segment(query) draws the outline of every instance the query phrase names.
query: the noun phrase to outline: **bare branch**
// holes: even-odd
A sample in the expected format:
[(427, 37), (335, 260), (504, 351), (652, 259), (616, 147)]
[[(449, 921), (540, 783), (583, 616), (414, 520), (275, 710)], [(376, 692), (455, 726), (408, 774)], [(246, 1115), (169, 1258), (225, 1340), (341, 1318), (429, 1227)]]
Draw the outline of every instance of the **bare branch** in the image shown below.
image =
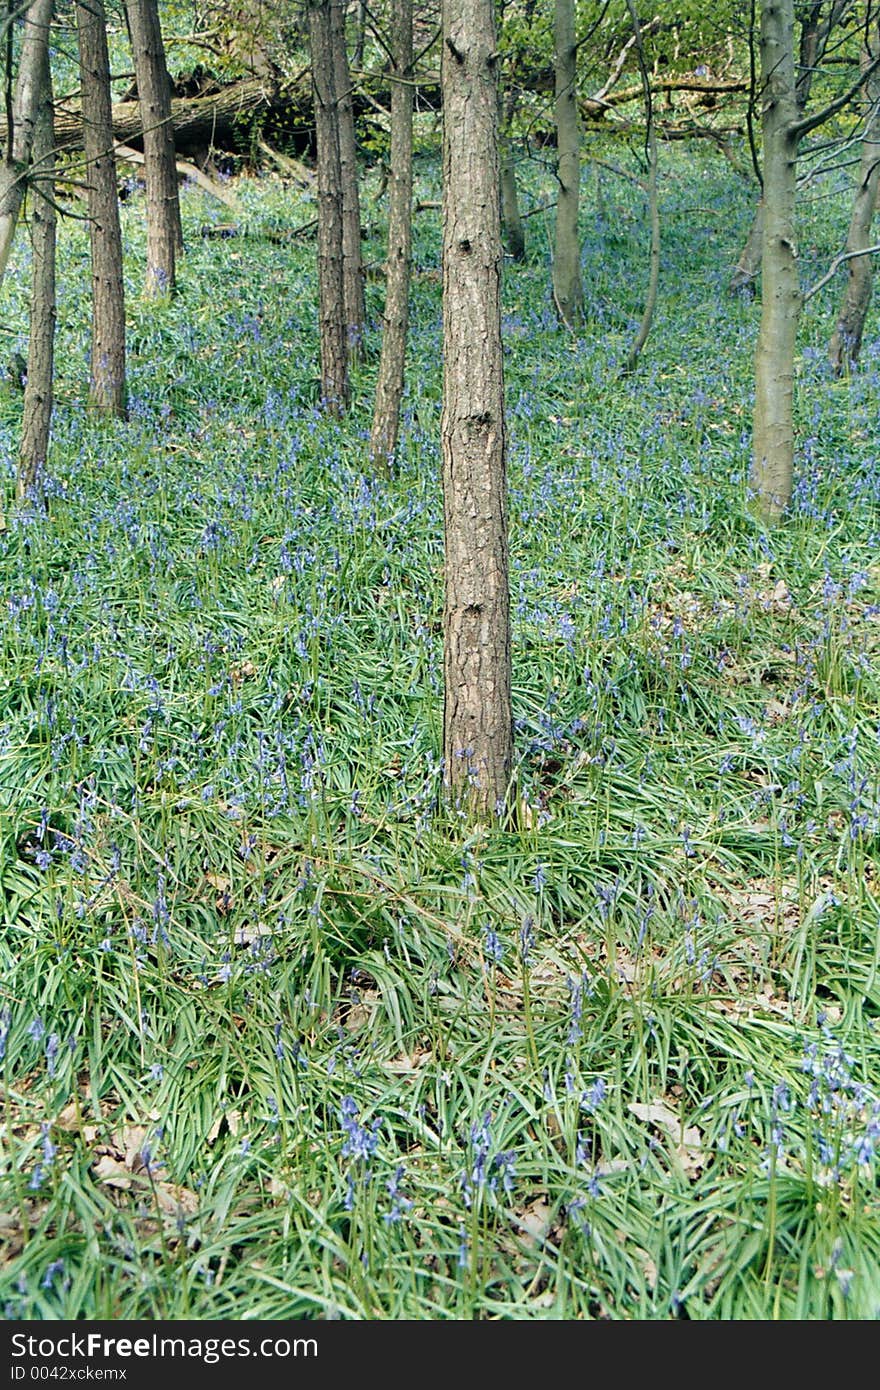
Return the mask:
[(803, 294), (801, 303), (805, 303), (827, 285), (834, 276), (842, 264), (857, 257), (880, 253), (880, 243), (875, 245), (858, 250), (842, 253), (835, 257), (825, 275)]

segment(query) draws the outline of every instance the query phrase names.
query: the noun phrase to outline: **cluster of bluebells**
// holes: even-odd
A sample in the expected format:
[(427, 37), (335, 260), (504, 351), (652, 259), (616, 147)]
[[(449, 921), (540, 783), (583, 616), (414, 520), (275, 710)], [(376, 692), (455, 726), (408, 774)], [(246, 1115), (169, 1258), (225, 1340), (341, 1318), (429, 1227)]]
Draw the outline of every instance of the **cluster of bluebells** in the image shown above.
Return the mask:
[(499, 1150), (495, 1147), (491, 1127), (492, 1121), (491, 1112), (486, 1111), (480, 1119), (471, 1125), (468, 1136), (466, 1167), (461, 1174), (460, 1183), (465, 1206), (470, 1209), (480, 1205), (483, 1201), (496, 1196), (499, 1190), (508, 1195), (513, 1192), (517, 1156), (515, 1150)]
[(381, 1122), (377, 1116), (369, 1125), (361, 1124), (359, 1117), (359, 1106), (351, 1095), (344, 1095), (340, 1104), (340, 1123), (344, 1136), (342, 1156), (350, 1160), (352, 1165), (347, 1174), (347, 1187), (344, 1205), (346, 1210), (353, 1211), (357, 1186), (367, 1187), (372, 1177), (371, 1163), (378, 1146), (378, 1134)]
[(865, 1170), (872, 1178), (876, 1170), (876, 1158), (880, 1145), (880, 1100), (855, 1074), (855, 1060), (825, 1026), (821, 1042), (809, 1042), (803, 1051), (802, 1070), (810, 1082), (806, 1105), (813, 1128), (813, 1141), (827, 1182), (838, 1182), (860, 1170)]

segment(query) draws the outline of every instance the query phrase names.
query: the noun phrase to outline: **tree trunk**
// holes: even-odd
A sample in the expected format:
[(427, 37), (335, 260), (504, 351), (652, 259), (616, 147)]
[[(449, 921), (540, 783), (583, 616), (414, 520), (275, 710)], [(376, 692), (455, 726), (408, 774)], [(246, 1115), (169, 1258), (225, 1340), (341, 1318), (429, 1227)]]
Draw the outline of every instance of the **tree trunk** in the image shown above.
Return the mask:
[(184, 248), (178, 191), (174, 133), (171, 121), (171, 87), (166, 65), (157, 0), (127, 0), (126, 10), (131, 40), (141, 116), (143, 122), (146, 190), (147, 242), (146, 293), (148, 297), (167, 295), (175, 286), (177, 253)]
[(41, 98), (40, 74), (55, 0), (34, 0), (26, 11), (13, 109), (13, 131), (6, 130), (5, 154), (0, 167), (0, 284), (6, 270), (25, 190), (37, 115)]
[(53, 403), (54, 344), (56, 315), (55, 263), (56, 259), (56, 216), (54, 200), (55, 148), (53, 121), (53, 96), (47, 43), (43, 48), (41, 66), (42, 97), (37, 114), (32, 145), (33, 167), (31, 175), (31, 235), (33, 260), (31, 309), (27, 369), (17, 480), (17, 495), (20, 500), (36, 499), (40, 492), (48, 451)]
[[(805, 111), (810, 95), (814, 75), (823, 56), (832, 30), (841, 23), (852, 6), (852, 0), (832, 0), (824, 23), (822, 23), (823, 0), (815, 0), (800, 17), (799, 59), (795, 85), (796, 110), (799, 115)], [(732, 275), (729, 288), (732, 294), (739, 292), (749, 298), (754, 297), (761, 265), (763, 238), (763, 200), (759, 200), (743, 250)]]
[(516, 104), (516, 93), (511, 90), (502, 99), (499, 106), (500, 128), (499, 141), (500, 157), (501, 205), (502, 224), (507, 251), (513, 260), (521, 263), (525, 258), (526, 247), (524, 225), (520, 213), (511, 137), (511, 130)]
[(764, 158), (764, 195), (762, 259), (762, 313), (755, 360), (756, 390), (753, 429), (753, 454), (750, 481), (758, 517), (769, 525), (778, 520), (791, 498), (793, 466), (793, 401), (794, 359), (801, 302), (795, 238), (795, 214), (797, 159), (796, 104), (793, 51), (793, 0), (761, 0), (761, 27), (762, 123)]
[[(859, 172), (846, 247), (848, 253), (864, 250), (870, 245), (870, 231), (880, 183), (880, 77), (876, 72), (868, 80), (865, 88), (868, 105)], [(865, 321), (872, 294), (872, 257), (867, 255), (855, 255), (847, 262), (848, 278), (836, 324), (829, 347), (829, 355), (832, 371), (836, 376), (855, 366), (860, 350)], [(874, 39), (874, 46), (866, 45), (863, 61), (867, 64), (875, 56), (880, 39), (879, 33)]]
[(92, 278), (92, 326), (90, 404), (97, 412), (126, 418), (125, 345), (125, 318), (123, 280), (123, 261), (111, 116), (111, 97), (104, 0), (77, 0), (76, 6), (88, 196)]
[(345, 8), (343, 0), (332, 0), (331, 9), (334, 79), (336, 89), (342, 198), (343, 280), (346, 330), (350, 357), (360, 356), (365, 324), (364, 277), (361, 248), (361, 228), (356, 141), (355, 135), (351, 77), (346, 46)]
[(761, 266), (761, 252), (763, 237), (763, 200), (759, 200), (752, 221), (747, 239), (733, 273), (729, 286), (731, 293), (739, 292), (750, 299), (754, 297), (757, 279)]
[(338, 120), (338, 106), (334, 75), (331, 0), (309, 0), (309, 25), (317, 148), (318, 219), (317, 254), (322, 396), (327, 411), (335, 416), (344, 413), (349, 401), (348, 357), (344, 293), (342, 188)]
[(394, 67), (391, 104), (390, 178), (388, 245), (384, 325), (371, 438), (371, 452), (375, 467), (388, 468), (397, 447), (400, 409), (404, 385), (411, 261), (412, 223), (412, 194), (413, 98), (411, 81), (413, 62), (413, 0), (393, 0), (392, 18)]
[(578, 226), (580, 171), (580, 129), (577, 102), (575, 24), (574, 0), (555, 0), (555, 113), (557, 136), (557, 167), (558, 193), (553, 271), (553, 290), (557, 312), (562, 322), (572, 328), (583, 318), (583, 294), (580, 266), (580, 246)]
[(648, 158), (648, 211), (651, 229), (648, 286), (641, 320), (623, 368), (625, 374), (633, 371), (650, 332), (658, 295), (661, 245), (661, 235), (657, 181), (658, 149), (651, 88), (642, 36), (642, 31), (634, 0), (627, 0), (627, 6), (631, 19), (643, 84)]
[(441, 80), (443, 91), (443, 334), (444, 360), (442, 437), (445, 538), (444, 675), (444, 776), (447, 789), (472, 815), (488, 821), (502, 814), (507, 801), (512, 765), (511, 670), (504, 409), (500, 307), (501, 252), (497, 134), (497, 59), (492, 0), (444, 0)]

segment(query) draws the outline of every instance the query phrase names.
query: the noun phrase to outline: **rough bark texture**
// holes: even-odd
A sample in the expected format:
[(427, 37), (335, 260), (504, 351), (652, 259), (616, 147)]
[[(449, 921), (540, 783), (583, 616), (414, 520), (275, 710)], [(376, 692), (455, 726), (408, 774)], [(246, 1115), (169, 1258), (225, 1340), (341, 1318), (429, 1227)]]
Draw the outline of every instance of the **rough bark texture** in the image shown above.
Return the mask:
[(40, 76), (55, 0), (34, 0), (25, 14), (17, 80), (13, 105), (13, 132), (5, 134), (5, 152), (0, 168), (0, 283), (5, 273), (24, 195), (41, 93)]
[(386, 272), (386, 295), (382, 343), (371, 437), (371, 454), (376, 467), (387, 468), (396, 450), (404, 382), (411, 266), (413, 162), (413, 100), (411, 78), (413, 59), (413, 0), (393, 0), (392, 12), (394, 69), (391, 110), (388, 249)]
[(125, 321), (122, 248), (111, 120), (110, 75), (103, 0), (76, 4), (88, 197), (92, 279), (92, 323), (90, 405), (99, 412), (124, 418), (126, 411), (125, 348)]
[(503, 385), (500, 319), (500, 233), (496, 63), (493, 0), (443, 0), (443, 286), (444, 364), (442, 439), (445, 530), (444, 683), (444, 775), (448, 790), (475, 816), (489, 820), (502, 813), (508, 794), (512, 763), (511, 675)]
[(331, 0), (309, 0), (309, 23), (317, 147), (318, 222), (317, 251), (322, 394), (326, 408), (331, 414), (341, 415), (347, 407), (349, 398), (348, 358), (344, 294), (342, 188), (338, 123), (338, 106), (334, 75)]
[(793, 53), (793, 0), (761, 0), (761, 27), (762, 123), (764, 158), (764, 195), (762, 261), (762, 313), (756, 352), (756, 391), (753, 430), (753, 453), (750, 483), (758, 516), (768, 525), (777, 521), (791, 499), (793, 464), (793, 395), (795, 346), (801, 303), (795, 237), (795, 213), (797, 161), (796, 104)]
[(176, 273), (176, 255), (184, 247), (179, 202), (174, 133), (171, 121), (171, 88), (166, 65), (157, 0), (128, 0), (126, 9), (131, 40), (144, 138), (147, 232), (146, 292), (148, 296), (165, 295), (174, 288)]
[(337, 99), (341, 187), (342, 191), (343, 285), (346, 329), (350, 355), (358, 357), (362, 345), (365, 323), (364, 275), (361, 246), (361, 226), (356, 142), (351, 78), (346, 45), (345, 6), (342, 0), (331, 0), (334, 77)]
[(520, 212), (512, 144), (510, 133), (516, 106), (516, 93), (511, 89), (501, 101), (499, 109), (500, 121), (500, 165), (502, 225), (507, 252), (513, 260), (520, 262), (525, 259), (526, 246), (524, 225)]
[(47, 46), (44, 46), (41, 65), (42, 90), (33, 137), (30, 204), (33, 271), (27, 369), (17, 480), (18, 499), (37, 498), (48, 452), (53, 402), (54, 345), (56, 316), (55, 268), (56, 256), (56, 215), (54, 203), (55, 150), (51, 77)]
[(575, 326), (583, 317), (583, 293), (580, 266), (580, 246), (578, 226), (580, 171), (580, 128), (577, 102), (574, 0), (555, 0), (555, 113), (557, 137), (557, 168), (558, 190), (553, 276), (554, 299), (560, 319), (569, 326)]
[[(848, 253), (864, 250), (870, 245), (870, 232), (880, 184), (880, 76), (876, 73), (868, 79), (865, 89), (868, 108), (858, 177), (846, 247)], [(829, 348), (830, 365), (835, 376), (853, 367), (858, 359), (868, 308), (871, 300), (873, 271), (872, 258), (867, 255), (856, 256), (847, 262), (848, 279)], [(880, 45), (880, 33), (876, 33), (872, 46), (866, 47), (864, 58), (866, 65), (874, 57)]]

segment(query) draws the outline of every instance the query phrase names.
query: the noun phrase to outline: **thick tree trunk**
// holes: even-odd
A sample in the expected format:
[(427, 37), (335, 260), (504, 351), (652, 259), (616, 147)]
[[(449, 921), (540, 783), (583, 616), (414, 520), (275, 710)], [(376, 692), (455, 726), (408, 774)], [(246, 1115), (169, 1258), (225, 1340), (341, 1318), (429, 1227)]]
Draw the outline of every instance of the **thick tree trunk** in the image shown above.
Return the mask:
[(583, 293), (580, 266), (580, 246), (578, 226), (580, 172), (580, 128), (577, 102), (575, 24), (574, 0), (555, 0), (555, 113), (557, 136), (557, 168), (558, 192), (553, 270), (553, 291), (557, 312), (562, 322), (572, 328), (583, 318)]
[(500, 161), (501, 205), (502, 225), (507, 251), (513, 260), (520, 262), (525, 259), (526, 247), (524, 226), (520, 212), (511, 136), (511, 130), (516, 104), (516, 92), (510, 91), (501, 99), (499, 109), (500, 128), (499, 139)]
[[(870, 244), (870, 232), (880, 184), (880, 76), (875, 72), (867, 81), (865, 90), (868, 106), (858, 179), (846, 247), (848, 253), (865, 250)], [(867, 255), (855, 255), (847, 262), (848, 279), (829, 348), (830, 365), (835, 376), (855, 366), (860, 350), (866, 317), (872, 294), (872, 258)], [(880, 34), (876, 34), (872, 46), (866, 46), (864, 61), (868, 64), (878, 51)]]
[(31, 194), (32, 287), (27, 370), (17, 480), (17, 495), (21, 501), (39, 495), (48, 452), (53, 402), (54, 345), (56, 314), (55, 264), (56, 258), (56, 215), (54, 201), (55, 148), (53, 121), (53, 98), (48, 48), (45, 44), (41, 63), (42, 95), (34, 131), (32, 153)]
[(388, 469), (397, 447), (401, 401), (403, 397), (411, 267), (413, 170), (412, 165), (413, 131), (413, 98), (411, 81), (413, 60), (413, 0), (392, 0), (392, 42), (394, 61), (391, 108), (390, 176), (388, 246), (384, 324), (371, 437), (371, 453), (375, 466)]
[(0, 284), (6, 270), (25, 190), (36, 121), (41, 97), (40, 76), (55, 0), (33, 0), (25, 15), (22, 41), (13, 107), (13, 131), (6, 130), (4, 158), (0, 164)]
[(317, 148), (318, 220), (317, 253), (322, 394), (325, 407), (331, 414), (342, 415), (349, 401), (348, 355), (344, 296), (342, 187), (338, 119), (338, 106), (334, 72), (331, 0), (309, 0), (309, 24)]
[(361, 246), (361, 228), (357, 157), (351, 78), (346, 44), (345, 6), (342, 0), (332, 0), (331, 12), (334, 73), (337, 101), (341, 186), (342, 190), (343, 284), (346, 330), (350, 356), (356, 357), (360, 355), (365, 325), (364, 277)]
[(504, 409), (500, 309), (501, 252), (497, 134), (497, 60), (492, 0), (444, 0), (441, 80), (443, 89), (443, 299), (444, 375), (441, 429), (445, 530), (444, 683), (444, 779), (449, 792), (476, 817), (491, 820), (504, 812), (512, 770), (511, 670)]
[(796, 337), (801, 304), (795, 237), (795, 214), (797, 159), (796, 104), (793, 53), (793, 0), (761, 0), (761, 68), (763, 95), (762, 122), (764, 158), (764, 193), (762, 262), (762, 313), (755, 360), (756, 385), (751, 482), (757, 515), (768, 525), (778, 520), (791, 499), (793, 466), (793, 392)]
[(111, 117), (110, 77), (104, 0), (77, 0), (76, 6), (88, 194), (92, 280), (92, 323), (90, 405), (98, 412), (122, 418), (126, 417), (125, 326), (122, 249)]
[(178, 190), (174, 133), (171, 121), (171, 89), (166, 64), (157, 0), (128, 0), (126, 6), (144, 134), (147, 234), (146, 294), (150, 297), (168, 294), (174, 287), (176, 275), (176, 255), (184, 248)]

